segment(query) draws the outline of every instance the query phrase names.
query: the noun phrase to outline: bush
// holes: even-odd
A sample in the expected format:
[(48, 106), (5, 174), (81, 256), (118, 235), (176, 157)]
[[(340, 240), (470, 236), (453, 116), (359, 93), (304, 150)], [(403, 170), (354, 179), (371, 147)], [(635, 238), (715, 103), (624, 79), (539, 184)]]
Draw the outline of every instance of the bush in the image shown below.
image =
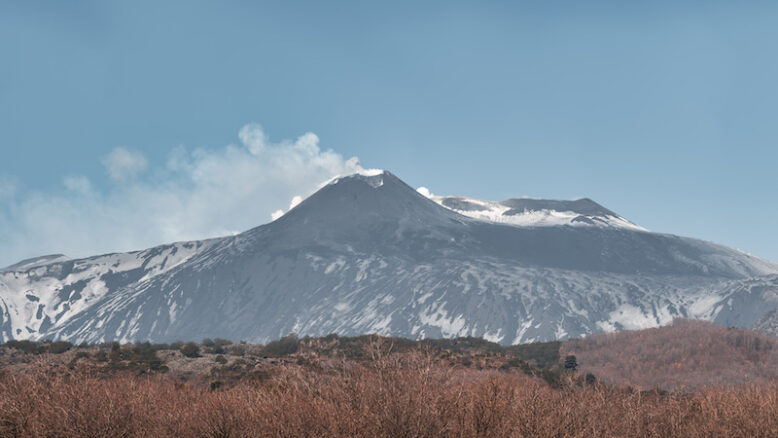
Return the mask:
[(108, 355), (110, 361), (116, 363), (116, 362), (120, 362), (123, 358), (122, 351), (118, 348), (114, 348), (114, 346), (118, 345), (118, 343), (114, 343)]
[(107, 378), (89, 373), (54, 374), (42, 369), (19, 372), (8, 370), (0, 379), (0, 436), (55, 436), (63, 438), (87, 436), (158, 437), (171, 436), (337, 436), (492, 437), (561, 437), (565, 436), (632, 437), (773, 437), (778, 429), (778, 385), (774, 382), (756, 386), (706, 389), (687, 394), (630, 391), (596, 384), (555, 391), (540, 381), (520, 375), (447, 368), (430, 363), (425, 356), (413, 355), (383, 357), (380, 364), (355, 364), (335, 373), (284, 368), (276, 369), (277, 375), (257, 375), (257, 380), (233, 381), (229, 373), (215, 374), (195, 383), (182, 383), (178, 378), (163, 376), (140, 376), (122, 372)]
[(95, 353), (93, 357), (98, 362), (107, 362), (108, 360), (108, 356), (106, 352), (107, 351), (101, 350)]
[(77, 363), (80, 359), (88, 359), (90, 358), (90, 354), (88, 352), (84, 351), (77, 351), (73, 358), (70, 362), (68, 366), (72, 369)]
[(295, 334), (291, 334), (276, 341), (272, 341), (265, 346), (262, 351), (265, 356), (278, 357), (296, 353), (299, 347), (299, 340)]
[(54, 354), (61, 354), (65, 352), (70, 350), (73, 346), (70, 342), (62, 341), (58, 341), (48, 344), (48, 352)]
[(200, 357), (199, 351), (199, 347), (194, 342), (189, 342), (180, 347), (180, 351), (184, 356), (192, 358)]
[(96, 362), (111, 362), (103, 369), (109, 371), (117, 371), (130, 370), (142, 373), (153, 371), (166, 372), (168, 369), (157, 355), (157, 351), (156, 347), (148, 342), (139, 343), (122, 346), (115, 342), (110, 344), (110, 349), (107, 353), (104, 349), (99, 351), (94, 355)]
[(223, 355), (219, 355), (213, 360), (217, 363), (221, 364), (225, 364), (228, 362), (226, 358)]
[(5, 345), (10, 348), (15, 349), (27, 354), (40, 354), (44, 352), (46, 348), (37, 343), (26, 340), (9, 340)]
[(552, 341), (548, 342), (543, 342), (515, 345), (505, 348), (525, 361), (533, 361), (539, 368), (549, 368), (557, 364), (560, 358), (559, 352), (562, 344), (560, 341)]
[(219, 338), (211, 339), (207, 338), (202, 341), (203, 347), (206, 347), (204, 351), (208, 354), (225, 354), (228, 352), (224, 347), (231, 345), (233, 343), (230, 341), (225, 339)]
[(205, 349), (205, 353), (210, 354), (217, 354), (221, 355), (222, 354), (226, 354), (226, 350), (221, 346), (219, 345), (215, 345), (213, 346)]
[(499, 367), (503, 370), (508, 370), (513, 368), (517, 368), (521, 369), (524, 373), (529, 373), (533, 370), (527, 363), (518, 358), (513, 357)]

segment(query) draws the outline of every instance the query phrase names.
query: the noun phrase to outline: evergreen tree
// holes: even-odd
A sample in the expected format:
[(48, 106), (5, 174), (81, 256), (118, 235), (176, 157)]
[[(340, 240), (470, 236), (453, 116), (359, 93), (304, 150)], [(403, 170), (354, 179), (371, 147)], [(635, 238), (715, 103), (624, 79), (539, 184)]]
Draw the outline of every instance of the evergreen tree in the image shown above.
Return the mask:
[(564, 366), (565, 370), (573, 372), (577, 369), (578, 365), (577, 360), (575, 355), (568, 355), (565, 359)]

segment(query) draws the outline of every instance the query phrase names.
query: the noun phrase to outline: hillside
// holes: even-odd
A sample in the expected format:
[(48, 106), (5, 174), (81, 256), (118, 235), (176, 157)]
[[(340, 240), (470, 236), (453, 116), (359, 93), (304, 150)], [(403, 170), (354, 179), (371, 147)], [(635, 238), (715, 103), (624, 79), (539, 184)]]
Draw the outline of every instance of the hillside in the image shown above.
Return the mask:
[(675, 320), (672, 325), (642, 330), (590, 335), (583, 339), (563, 343), (560, 352), (562, 356), (575, 355), (582, 374), (591, 373), (604, 382), (646, 389), (658, 388), (667, 389), (691, 389), (709, 386), (734, 385), (749, 383), (765, 383), (778, 379), (778, 339), (752, 331), (725, 327), (703, 321)]

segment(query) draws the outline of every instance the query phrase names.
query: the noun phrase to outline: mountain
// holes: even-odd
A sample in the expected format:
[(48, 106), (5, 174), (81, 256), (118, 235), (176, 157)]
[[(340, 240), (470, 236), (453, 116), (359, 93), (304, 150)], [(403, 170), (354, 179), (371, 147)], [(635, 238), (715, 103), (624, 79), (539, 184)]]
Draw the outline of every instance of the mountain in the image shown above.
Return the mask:
[[(675, 317), (698, 318), (746, 328), (778, 305), (778, 265), (733, 249), (700, 240), (649, 232), (589, 200), (569, 201), (511, 200), (491, 204), (510, 208), (494, 218), (467, 215), (479, 201), (463, 198), (427, 199), (387, 171), (377, 171), (336, 178), (277, 220), (234, 236), (164, 245), (142, 251), (62, 261), (0, 273), (0, 338), (67, 339), (76, 342), (114, 339), (123, 341), (144, 340), (163, 342), (217, 337), (262, 343), (293, 332), (304, 335), (381, 333), (412, 338), (478, 336), (505, 344), (576, 337), (593, 332), (650, 327), (668, 323)], [(564, 223), (505, 221), (501, 216), (526, 216), (538, 211), (549, 217), (574, 217)]]
[(643, 231), (648, 231), (587, 198), (570, 201), (521, 198), (495, 202), (455, 196), (431, 197), (433, 201), (449, 209), (466, 216), (498, 223), (503, 223), (524, 226), (555, 226), (560, 225), (612, 227)]

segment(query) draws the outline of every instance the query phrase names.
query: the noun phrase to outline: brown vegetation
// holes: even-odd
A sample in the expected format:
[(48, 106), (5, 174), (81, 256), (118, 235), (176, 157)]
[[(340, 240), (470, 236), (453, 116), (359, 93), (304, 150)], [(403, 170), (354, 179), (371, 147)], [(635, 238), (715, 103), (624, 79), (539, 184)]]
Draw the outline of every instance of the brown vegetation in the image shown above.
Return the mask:
[(178, 379), (190, 381), (195, 380), (209, 384), (228, 384), (243, 379), (266, 375), (270, 369), (279, 365), (291, 365), (304, 366), (343, 360), (360, 362), (373, 360), (374, 346), (379, 343), (392, 353), (399, 353), (423, 350), (437, 363), (448, 366), (482, 370), (487, 369), (516, 370), (529, 375), (538, 376), (556, 385), (559, 377), (558, 360), (559, 342), (551, 342), (510, 346), (503, 346), (477, 338), (468, 338), (416, 341), (400, 338), (388, 338), (375, 335), (352, 337), (329, 336), (318, 338), (307, 337), (299, 339), (293, 334), (265, 345), (237, 344), (221, 339), (204, 339), (201, 344), (177, 342), (170, 344), (141, 343), (121, 345), (115, 342), (76, 346), (66, 343), (65, 348), (55, 347), (60, 343), (17, 341), (0, 344), (0, 368), (12, 373), (24, 373), (38, 369), (49, 369), (53, 373), (63, 368), (98, 375), (110, 375), (126, 370), (137, 374), (166, 373)]
[[(681, 436), (775, 437), (778, 429), (778, 382), (769, 378), (775, 364), (776, 341), (750, 332), (679, 320), (673, 327), (592, 337), (562, 344), (550, 343), (505, 347), (475, 338), (418, 341), (374, 336), (305, 338), (290, 336), (264, 346), (207, 339), (197, 346), (178, 343), (167, 345), (105, 343), (98, 345), (16, 342), (0, 346), (0, 438), (45, 436), (70, 437), (175, 437), (295, 437), (300, 436), (349, 437), (648, 437)], [(733, 382), (733, 374), (749, 384), (671, 392), (637, 390), (643, 377), (648, 388), (681, 381), (688, 390), (689, 383), (720, 376), (724, 382)]]
[(561, 355), (576, 355), (579, 373), (593, 373), (600, 380), (611, 384), (630, 385), (637, 388), (692, 389), (710, 386), (735, 385), (747, 383), (763, 383), (778, 380), (778, 339), (752, 331), (721, 326), (707, 322), (681, 319), (668, 326), (643, 330), (590, 335), (583, 339), (564, 343), (561, 349)]
[(344, 361), (330, 367), (320, 364), (302, 367), (279, 365), (272, 374), (261, 380), (245, 380), (222, 388), (181, 381), (162, 373), (139, 376), (126, 371), (107, 377), (78, 372), (53, 374), (40, 371), (0, 376), (0, 437), (56, 436), (61, 437), (167, 437), (171, 436), (212, 437), (301, 437), (305, 436), (360, 437), (477, 437), (705, 436), (760, 437), (774, 436), (778, 426), (778, 385), (747, 386), (737, 390), (708, 390), (689, 395), (634, 392), (597, 385), (579, 385), (572, 376), (562, 389), (554, 389), (537, 379), (514, 373), (456, 368), (435, 363), (427, 353), (414, 352), (385, 355), (377, 348), (372, 360), (363, 362)]

